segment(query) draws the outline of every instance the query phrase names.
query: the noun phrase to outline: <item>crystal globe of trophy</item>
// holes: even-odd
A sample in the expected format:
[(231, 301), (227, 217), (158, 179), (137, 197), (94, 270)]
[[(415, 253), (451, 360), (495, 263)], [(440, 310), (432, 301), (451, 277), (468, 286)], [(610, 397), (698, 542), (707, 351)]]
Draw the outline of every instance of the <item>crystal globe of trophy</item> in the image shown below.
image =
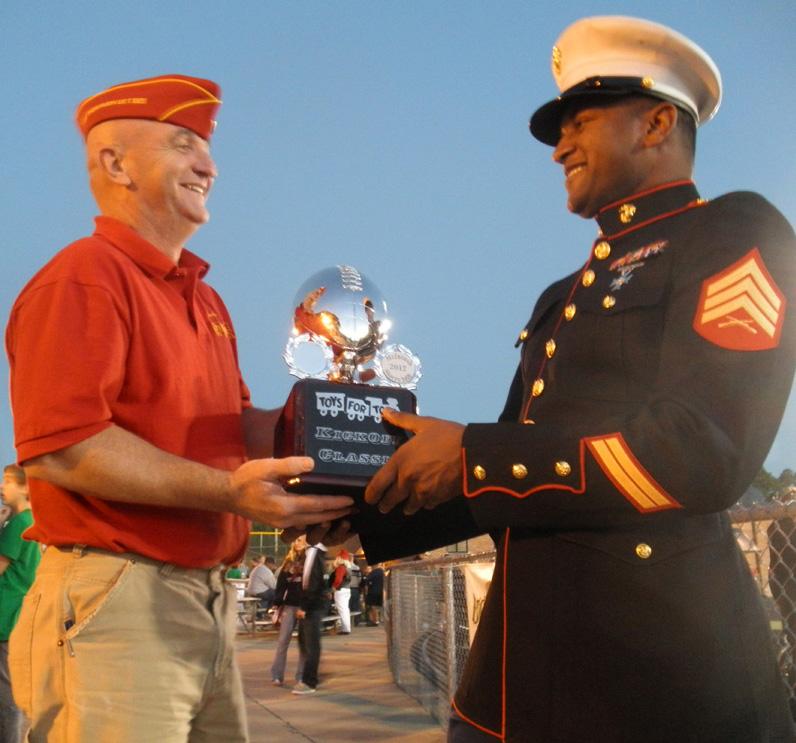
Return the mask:
[(405, 345), (386, 345), (391, 325), (385, 300), (376, 285), (352, 266), (341, 265), (319, 271), (306, 281), (296, 295), (293, 312), (293, 330), (283, 355), (291, 374), (301, 379), (293, 387), (277, 425), (275, 440), (275, 456), (306, 455), (315, 459), (315, 469), (289, 481), (287, 489), (297, 492), (323, 494), (353, 494), (361, 513), (356, 520), (363, 522), (362, 512), (376, 511), (361, 500), (365, 487), (372, 476), (408, 437), (404, 431), (388, 424), (381, 415), (385, 406), (405, 412), (416, 412), (416, 399), (413, 391), (421, 375), (420, 361)]

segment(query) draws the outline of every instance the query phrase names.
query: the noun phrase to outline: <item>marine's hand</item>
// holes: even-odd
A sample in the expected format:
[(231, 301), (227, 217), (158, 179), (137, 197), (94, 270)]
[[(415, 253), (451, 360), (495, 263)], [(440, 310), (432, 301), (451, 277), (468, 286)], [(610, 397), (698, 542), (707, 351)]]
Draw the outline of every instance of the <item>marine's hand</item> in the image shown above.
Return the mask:
[(365, 501), (376, 506), (385, 513), (404, 501), (404, 513), (411, 515), (422, 508), (431, 509), (461, 493), (461, 450), (464, 427), (460, 423), (385, 409), (382, 414), (389, 423), (414, 433), (414, 437), (399, 448), (373, 478), (366, 489)]
[(252, 520), (280, 528), (301, 527), (334, 521), (347, 515), (352, 511), (353, 499), (346, 496), (299, 495), (286, 492), (281, 483), (292, 477), (311, 470), (314, 466), (313, 459), (306, 457), (287, 457), (280, 459), (259, 459), (248, 461), (230, 474), (232, 505), (231, 510)]

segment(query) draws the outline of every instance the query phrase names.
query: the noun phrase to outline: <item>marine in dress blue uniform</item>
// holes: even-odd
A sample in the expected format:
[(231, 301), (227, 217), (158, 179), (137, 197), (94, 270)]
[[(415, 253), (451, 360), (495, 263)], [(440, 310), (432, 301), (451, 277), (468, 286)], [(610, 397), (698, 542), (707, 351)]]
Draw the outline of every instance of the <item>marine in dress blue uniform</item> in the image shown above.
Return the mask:
[[(676, 138), (672, 117), (690, 116), (698, 126), (718, 108), (721, 88), (718, 71), (700, 47), (670, 29), (639, 19), (608, 17), (578, 20), (557, 41), (551, 65), (562, 95), (539, 109), (530, 122), (533, 135), (555, 148), (554, 157), (565, 168), (571, 210), (596, 219), (597, 234), (580, 268), (544, 291), (519, 335), (520, 361), (499, 423), (466, 425), (402, 415), (388, 417), (417, 434), (374, 479), (366, 497), (388, 508), (401, 502), (418, 522), (416, 529), (362, 537), (369, 561), (411, 554), (478, 531), (491, 533), (498, 547), (495, 575), (454, 706), (450, 740), (552, 741), (620, 743), (624, 741), (755, 743), (793, 740), (792, 724), (757, 589), (735, 540), (726, 511), (744, 492), (761, 466), (775, 436), (791, 386), (796, 358), (796, 237), (783, 216), (760, 195), (740, 192), (705, 200), (689, 177), (643, 181), (647, 186), (591, 208), (589, 200), (611, 192), (598, 185), (605, 151), (629, 135), (653, 147), (655, 125)], [(608, 143), (589, 142), (589, 127), (606, 126), (606, 117), (629, 123)]]

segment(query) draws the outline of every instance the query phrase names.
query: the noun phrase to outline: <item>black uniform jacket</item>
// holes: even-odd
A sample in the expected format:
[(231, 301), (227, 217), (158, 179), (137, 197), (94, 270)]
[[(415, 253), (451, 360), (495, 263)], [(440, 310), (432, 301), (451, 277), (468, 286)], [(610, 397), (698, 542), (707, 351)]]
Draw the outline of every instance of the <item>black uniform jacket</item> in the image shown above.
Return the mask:
[[(454, 521), (462, 534), (489, 530), (498, 546), (495, 575), (454, 704), (462, 717), (497, 740), (584, 743), (610, 742), (743, 743), (791, 740), (791, 723), (757, 588), (737, 546), (726, 513), (759, 471), (777, 430), (792, 382), (796, 344), (796, 238), (785, 220), (762, 196), (736, 192), (705, 203), (691, 182), (677, 182), (608, 206), (598, 216), (600, 231), (583, 268), (545, 290), (520, 336), (521, 360), (499, 423), (468, 425), (464, 438), (464, 494), (435, 516), (449, 544)], [(433, 511), (424, 513), (422, 527), (365, 546), (374, 559), (410, 554), (434, 544)]]

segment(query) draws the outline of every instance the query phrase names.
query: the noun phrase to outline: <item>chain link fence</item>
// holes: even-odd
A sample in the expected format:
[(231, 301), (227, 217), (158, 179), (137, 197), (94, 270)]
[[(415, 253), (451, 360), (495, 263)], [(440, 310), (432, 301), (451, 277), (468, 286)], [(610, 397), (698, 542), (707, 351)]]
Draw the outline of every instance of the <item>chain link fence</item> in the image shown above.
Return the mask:
[[(484, 552), (475, 555), (451, 556), (430, 560), (415, 560), (391, 565), (385, 586), (385, 618), (388, 640), (388, 655), (391, 671), (396, 684), (418, 701), (443, 727), (447, 726), (451, 699), (459, 682), (469, 650), (470, 620), (481, 607), (467, 606), (464, 576), (471, 564), (494, 563), (495, 552)], [(796, 502), (785, 505), (771, 504), (750, 508), (735, 508), (730, 513), (739, 544), (747, 559), (750, 570), (758, 584), (769, 619), (781, 671), (792, 696), (792, 706), (796, 707)]]

